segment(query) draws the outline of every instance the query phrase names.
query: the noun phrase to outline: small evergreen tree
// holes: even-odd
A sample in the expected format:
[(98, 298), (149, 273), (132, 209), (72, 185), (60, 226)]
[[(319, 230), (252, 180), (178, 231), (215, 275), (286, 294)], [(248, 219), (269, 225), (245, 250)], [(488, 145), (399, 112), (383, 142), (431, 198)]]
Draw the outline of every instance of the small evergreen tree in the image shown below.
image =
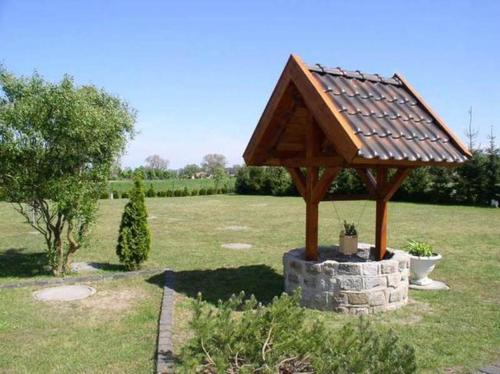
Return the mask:
[(498, 200), (500, 192), (500, 152), (496, 145), (495, 141), (495, 137), (493, 133), (493, 128), (492, 126), (490, 134), (488, 137), (489, 145), (486, 150), (486, 155), (487, 159), (485, 164), (486, 168), (485, 172), (486, 174), (486, 198), (489, 203), (493, 199)]
[(134, 186), (130, 194), (130, 199), (124, 209), (120, 226), (118, 242), (116, 251), (121, 263), (125, 265), (127, 269), (131, 270), (136, 269), (147, 259), (150, 251), (151, 243), (150, 233), (147, 221), (147, 213), (145, 203), (144, 188), (141, 176), (137, 175), (134, 178)]

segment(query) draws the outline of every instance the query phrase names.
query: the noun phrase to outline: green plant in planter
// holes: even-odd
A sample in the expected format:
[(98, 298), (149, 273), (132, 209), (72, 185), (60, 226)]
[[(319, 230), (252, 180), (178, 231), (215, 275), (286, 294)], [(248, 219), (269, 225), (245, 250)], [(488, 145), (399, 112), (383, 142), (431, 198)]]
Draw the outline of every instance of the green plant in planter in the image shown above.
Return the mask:
[(432, 246), (428, 243), (422, 241), (410, 240), (409, 240), (405, 247), (405, 248), (409, 254), (416, 256), (423, 257), (429, 257), (433, 255), (434, 254)]
[(344, 219), (343, 228), (344, 226), (343, 232), (345, 236), (357, 236), (357, 230), (354, 223), (349, 223), (345, 220)]

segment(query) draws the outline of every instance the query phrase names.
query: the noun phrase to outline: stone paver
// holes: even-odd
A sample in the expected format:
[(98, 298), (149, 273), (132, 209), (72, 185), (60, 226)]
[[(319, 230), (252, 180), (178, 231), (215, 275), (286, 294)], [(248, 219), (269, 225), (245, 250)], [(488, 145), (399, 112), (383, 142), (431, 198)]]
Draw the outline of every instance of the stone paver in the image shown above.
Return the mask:
[(89, 262), (75, 262), (71, 264), (71, 270), (74, 272), (86, 272), (95, 271), (99, 270), (99, 265), (95, 263)]
[(490, 365), (479, 370), (476, 374), (500, 374), (500, 362), (497, 363), (492, 365)]
[(166, 270), (164, 274), (165, 275), (163, 297), (159, 324), (157, 346), (157, 374), (173, 373), (174, 367), (172, 334), (173, 326), (173, 314), (174, 292), (173, 288), (174, 278), (174, 273), (170, 270)]
[(146, 269), (135, 271), (130, 271), (117, 273), (97, 274), (76, 277), (56, 278), (52, 278), (33, 280), (29, 280), (3, 284), (0, 285), (0, 289), (9, 289), (27, 287), (35, 287), (62, 284), (72, 284), (86, 282), (93, 282), (105, 280), (128, 278), (138, 276), (153, 275), (165, 271), (165, 268), (152, 268), (150, 269)]
[(410, 289), (421, 290), (449, 290), (449, 288), (445, 283), (440, 281), (432, 280), (432, 283), (431, 283), (427, 285), (419, 285), (411, 284), (409, 285)]

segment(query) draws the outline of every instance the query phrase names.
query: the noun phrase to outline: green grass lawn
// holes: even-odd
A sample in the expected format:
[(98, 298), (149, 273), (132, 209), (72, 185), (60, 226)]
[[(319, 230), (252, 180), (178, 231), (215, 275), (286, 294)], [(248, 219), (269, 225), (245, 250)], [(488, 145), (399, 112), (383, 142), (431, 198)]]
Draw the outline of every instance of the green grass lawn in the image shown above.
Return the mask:
[[(403, 340), (415, 345), (419, 367), (424, 372), (444, 371), (463, 372), (500, 360), (500, 210), (481, 208), (399, 203), (391, 203), (389, 209), (389, 246), (400, 247), (410, 238), (430, 241), (444, 257), (432, 276), (449, 284), (452, 290), (446, 292), (426, 292), (410, 291), (410, 304), (401, 310), (369, 317), (381, 329), (393, 328)], [(175, 340), (178, 345), (186, 338), (189, 300), (200, 290), (212, 304), (243, 289), (265, 302), (282, 292), (282, 255), (285, 250), (302, 245), (304, 237), (304, 204), (300, 198), (250, 197), (228, 195), (147, 199), (154, 249), (146, 266), (168, 266), (176, 271), (176, 299)], [(0, 290), (0, 372), (151, 372), (161, 294), (160, 276), (93, 284), (99, 292), (85, 303), (41, 304), (31, 300), (32, 289)], [(0, 205), (0, 283), (43, 277), (43, 240), (6, 204)], [(120, 215), (126, 200), (101, 200), (100, 215), (87, 248), (80, 250), (76, 260), (118, 264), (114, 251)], [(343, 202), (335, 204), (341, 218), (356, 221), (364, 209), (359, 225), (360, 241), (374, 242), (374, 203)], [(332, 203), (323, 203), (320, 208), (320, 242), (324, 244), (336, 242), (340, 226)], [(309, 311), (310, 318), (322, 318), (335, 329), (355, 317), (323, 312)], [(127, 299), (128, 303), (122, 310), (102, 309), (91, 299), (105, 296)], [(221, 248), (222, 243), (251, 243), (251, 250), (231, 250)], [(225, 230), (229, 226), (247, 226), (243, 231)]]

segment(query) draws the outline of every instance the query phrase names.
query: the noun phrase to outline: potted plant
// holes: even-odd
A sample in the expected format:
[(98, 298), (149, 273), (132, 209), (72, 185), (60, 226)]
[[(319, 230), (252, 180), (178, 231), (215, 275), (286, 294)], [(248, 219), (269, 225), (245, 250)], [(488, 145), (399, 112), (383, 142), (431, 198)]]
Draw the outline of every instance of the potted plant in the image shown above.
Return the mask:
[(357, 253), (358, 247), (358, 240), (357, 231), (354, 223), (348, 223), (344, 219), (344, 225), (343, 223), (344, 229), (340, 233), (339, 242), (340, 252), (345, 255), (351, 255)]
[(428, 276), (433, 270), (436, 264), (441, 260), (442, 256), (433, 252), (433, 249), (431, 245), (425, 242), (410, 240), (405, 248), (410, 256), (410, 283), (416, 285), (423, 286), (431, 284), (432, 280)]

